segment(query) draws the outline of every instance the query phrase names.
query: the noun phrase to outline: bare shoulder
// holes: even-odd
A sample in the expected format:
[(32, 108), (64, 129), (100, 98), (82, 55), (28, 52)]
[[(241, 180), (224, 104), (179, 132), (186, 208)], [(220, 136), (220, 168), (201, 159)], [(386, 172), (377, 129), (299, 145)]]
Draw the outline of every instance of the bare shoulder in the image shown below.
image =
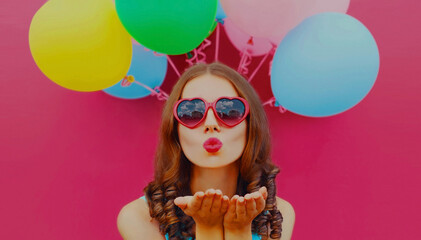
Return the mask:
[(281, 213), (283, 217), (282, 228), (281, 240), (290, 240), (292, 235), (294, 225), (295, 221), (295, 212), (293, 206), (287, 201), (279, 197), (276, 197), (277, 201), (277, 207), (278, 209)]
[(277, 196), (276, 198), (277, 200), (277, 207), (281, 212), (282, 214), (286, 216), (293, 217), (294, 220), (295, 218), (295, 212), (293, 206), (287, 201)]
[(117, 226), (120, 233), (123, 239), (128, 240), (155, 239), (165, 239), (165, 237), (160, 234), (159, 230), (159, 226), (158, 222), (150, 217), (147, 203), (142, 199), (137, 199), (125, 205), (120, 211), (117, 218)]

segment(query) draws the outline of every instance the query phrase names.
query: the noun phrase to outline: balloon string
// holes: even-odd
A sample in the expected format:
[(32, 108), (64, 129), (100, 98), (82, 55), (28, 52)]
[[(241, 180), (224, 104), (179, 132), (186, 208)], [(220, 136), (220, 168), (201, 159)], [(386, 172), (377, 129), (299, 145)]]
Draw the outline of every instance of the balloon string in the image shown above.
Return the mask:
[(156, 87), (153, 89), (142, 83), (135, 80), (134, 79), (134, 83), (135, 83), (145, 88), (151, 92), (151, 96), (156, 96), (160, 101), (164, 101), (168, 99), (168, 94), (167, 94), (158, 87)]
[(201, 57), (202, 55), (202, 60), (201, 58), (200, 62), (206, 62), (206, 55), (203, 51), (208, 47), (210, 46), (212, 42), (210, 40), (206, 39), (205, 38), (202, 44), (200, 48), (199, 46), (198, 53)]
[(153, 54), (158, 57), (165, 56), (165, 54), (158, 53), (154, 51)]
[(268, 105), (270, 105), (272, 107), (278, 107), (278, 111), (281, 113), (284, 113), (288, 110), (286, 109), (281, 105), (277, 102), (275, 97), (270, 98), (268, 101), (267, 101), (263, 103), (263, 106)]
[(220, 34), (220, 24), (223, 24), (221, 23), (217, 20), (216, 33), (216, 40), (215, 55), (215, 61), (218, 61), (219, 48)]
[[(251, 55), (250, 51), (252, 51), (247, 47), (245, 47), (242, 52), (240, 52), (241, 59), (238, 67), (237, 72), (244, 75), (248, 74), (248, 65), (250, 65), (252, 56)], [(251, 36), (247, 43), (247, 45), (253, 46), (254, 45), (253, 41), (253, 37)]]
[(245, 49), (240, 53), (241, 57), (240, 62), (238, 67), (237, 72), (244, 75), (248, 74), (248, 66), (250, 65), (252, 56), (250, 54), (248, 50), (249, 49)]
[(207, 39), (204, 39), (204, 40), (200, 46), (192, 51), (190, 54), (193, 53), (193, 56), (190, 58), (185, 61), (191, 66), (197, 63), (201, 62), (206, 63), (206, 55), (203, 51), (208, 47), (211, 45), (211, 41)]
[[(269, 64), (269, 69), (268, 76), (271, 76), (271, 72), (272, 68), (273, 58), (272, 58)], [(278, 46), (272, 43), (273, 48), (271, 50), (271, 54), (274, 55), (276, 51), (277, 47)]]
[(265, 61), (268, 57), (268, 56), (273, 54), (274, 53), (274, 49), (276, 49), (276, 47), (277, 46), (273, 45), (271, 50), (269, 51), (268, 52), (262, 59), (259, 64), (256, 68), (252, 74), (248, 79), (249, 83), (253, 79), (257, 72), (261, 67)]
[(185, 61), (190, 65), (188, 66), (192, 66), (193, 64), (193, 59), (197, 58), (196, 57), (197, 53), (195, 50), (197, 49), (195, 49), (191, 51), (187, 53), (186, 52), (186, 57), (187, 57)]
[(170, 64), (174, 70), (178, 77), (180, 77), (181, 76), (179, 72), (175, 66), (173, 62), (169, 56), (167, 54), (167, 59)]
[[(159, 53), (158, 53), (155, 51), (153, 51), (153, 54), (158, 57), (165, 56), (165, 54)], [(147, 51), (151, 51), (151, 50), (145, 47), (144, 46), (144, 50)]]
[(131, 85), (131, 83), (135, 83), (143, 87), (151, 92), (151, 96), (156, 96), (160, 101), (164, 101), (168, 99), (168, 94), (167, 94), (158, 87), (156, 87), (153, 89), (146, 85), (140, 82), (135, 80), (134, 76), (130, 75), (129, 76), (125, 76), (122, 81), (121, 84), (123, 87), (127, 87)]
[[(160, 88), (159, 86), (158, 86), (154, 88), (155, 92), (159, 92), (156, 94), (155, 95), (157, 96), (158, 100), (165, 101), (168, 99), (169, 95), (166, 93), (161, 89)], [(154, 95), (153, 92), (152, 95)]]
[(238, 72), (240, 73), (242, 65), (244, 61), (245, 55), (246, 50), (244, 48), (243, 52), (240, 52), (240, 56), (241, 56), (238, 68), (237, 67), (237, 72)]

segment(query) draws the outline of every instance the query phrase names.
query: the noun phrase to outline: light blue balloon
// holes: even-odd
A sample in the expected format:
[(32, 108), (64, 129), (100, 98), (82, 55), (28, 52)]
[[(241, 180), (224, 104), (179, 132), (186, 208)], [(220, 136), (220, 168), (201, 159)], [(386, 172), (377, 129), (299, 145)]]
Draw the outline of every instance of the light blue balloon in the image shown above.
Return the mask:
[(345, 111), (356, 105), (366, 96), (373, 86), (377, 77), (379, 69), (379, 52), (375, 40), (369, 31), (361, 22), (346, 14), (331, 12), (327, 12), (312, 16), (306, 19), (288, 33), (278, 47), (274, 55), (271, 72), (271, 83), (272, 91), (278, 103), (290, 111), (300, 115), (314, 117), (322, 117), (331, 116)]
[[(131, 75), (134, 76), (135, 80), (153, 89), (153, 88), (161, 86), (165, 78), (168, 64), (166, 55), (160, 56), (156, 56), (153, 51), (147, 50), (141, 45), (133, 44), (133, 52), (131, 65), (129, 70), (127, 76)], [(115, 85), (103, 90), (103, 91), (112, 96), (124, 99), (136, 99), (141, 98), (147, 96), (151, 94), (151, 92), (142, 86), (136, 83), (132, 83), (126, 87), (122, 86), (122, 80)]]
[(216, 19), (221, 20), (225, 19), (226, 17), (226, 15), (224, 11), (220, 2), (220, 0), (218, 0), (217, 11), (216, 15)]

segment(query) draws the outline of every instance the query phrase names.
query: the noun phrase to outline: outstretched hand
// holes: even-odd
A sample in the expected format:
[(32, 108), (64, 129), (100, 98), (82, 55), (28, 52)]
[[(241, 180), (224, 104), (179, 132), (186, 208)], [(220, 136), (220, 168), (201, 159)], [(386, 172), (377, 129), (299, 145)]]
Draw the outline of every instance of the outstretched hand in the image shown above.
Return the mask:
[(255, 217), (263, 211), (265, 207), (265, 202), (267, 198), (267, 191), (266, 187), (261, 187), (258, 191), (251, 193), (246, 194), (243, 198), (237, 195), (233, 196), (229, 202), (229, 208), (227, 212), (224, 217), (223, 223), (224, 229), (229, 230), (239, 230), (251, 227), (251, 223)]
[(221, 190), (208, 189), (205, 193), (201, 191), (197, 192), (192, 196), (177, 197), (174, 201), (174, 203), (183, 210), (185, 214), (191, 216), (194, 220), (197, 225), (209, 227), (215, 227), (222, 226), (224, 216), (228, 209), (229, 199), (228, 195), (223, 196)]
[(198, 225), (209, 227), (213, 227), (221, 225), (228, 230), (240, 230), (251, 226), (253, 219), (264, 210), (268, 193), (266, 187), (261, 187), (258, 191), (246, 194), (243, 198), (237, 195), (233, 196), (230, 201), (228, 196), (222, 194), (221, 190), (208, 189), (205, 193), (201, 191), (197, 192), (192, 196), (177, 197), (174, 201), (175, 204), (183, 210), (185, 214), (191, 216)]

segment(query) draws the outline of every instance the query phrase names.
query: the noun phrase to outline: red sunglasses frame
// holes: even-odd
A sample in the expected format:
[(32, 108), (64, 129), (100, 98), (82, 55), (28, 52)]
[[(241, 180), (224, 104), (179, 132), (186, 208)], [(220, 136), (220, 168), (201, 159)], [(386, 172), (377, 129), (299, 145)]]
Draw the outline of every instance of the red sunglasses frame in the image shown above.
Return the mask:
[[(189, 128), (195, 128), (203, 122), (207, 115), (209, 109), (210, 107), (213, 111), (215, 116), (220, 122), (229, 127), (233, 127), (237, 125), (243, 121), (247, 116), (249, 113), (249, 105), (247, 101), (243, 98), (239, 97), (230, 97), (222, 96), (217, 99), (213, 102), (210, 103), (205, 100), (204, 99), (199, 97), (189, 98), (184, 98), (177, 101), (174, 105), (173, 110), (173, 114), (177, 121), (183, 125)], [(244, 104), (245, 108), (245, 113), (241, 119), (237, 122), (234, 124), (230, 125), (226, 123), (219, 117), (215, 108), (217, 102), (222, 99), (227, 99), (231, 100), (235, 99), (239, 100)], [(197, 123), (191, 126), (188, 125), (181, 121), (178, 116), (177, 111), (178, 106), (181, 102), (195, 100), (193, 99), (198, 99), (203, 101), (205, 104), (205, 111), (204, 115), (201, 120)]]

